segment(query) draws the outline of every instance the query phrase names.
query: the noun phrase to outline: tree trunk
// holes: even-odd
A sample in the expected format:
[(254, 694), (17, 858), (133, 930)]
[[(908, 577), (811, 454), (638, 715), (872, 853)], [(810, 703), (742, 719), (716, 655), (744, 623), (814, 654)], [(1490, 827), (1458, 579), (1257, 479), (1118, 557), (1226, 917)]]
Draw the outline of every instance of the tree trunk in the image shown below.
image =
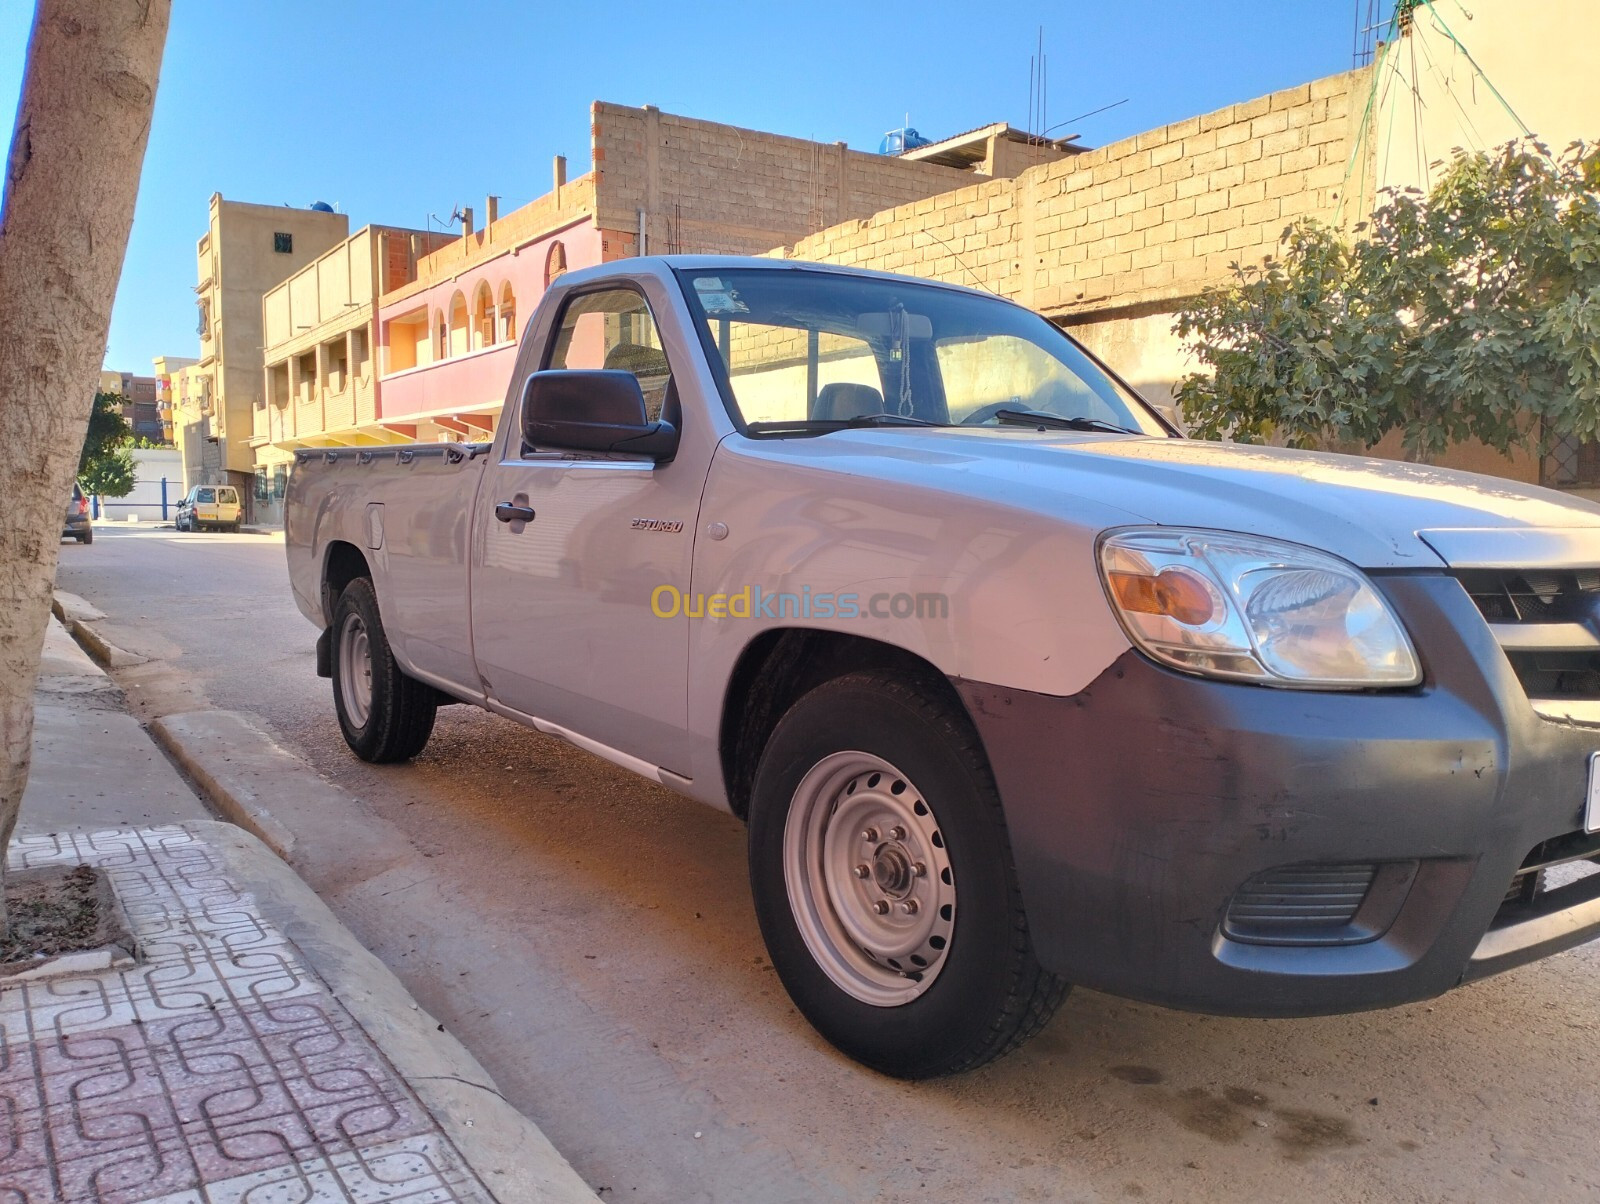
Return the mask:
[[(38, 0), (0, 212), (0, 498), (4, 499), (5, 521), (0, 523), (0, 735), (5, 760), (0, 772), (0, 867), (13, 830), (29, 771), (35, 689), (65, 513), (104, 356), (112, 307), (130, 231), (170, 13), (170, 0)], [(0, 933), (8, 930), (0, 889)]]

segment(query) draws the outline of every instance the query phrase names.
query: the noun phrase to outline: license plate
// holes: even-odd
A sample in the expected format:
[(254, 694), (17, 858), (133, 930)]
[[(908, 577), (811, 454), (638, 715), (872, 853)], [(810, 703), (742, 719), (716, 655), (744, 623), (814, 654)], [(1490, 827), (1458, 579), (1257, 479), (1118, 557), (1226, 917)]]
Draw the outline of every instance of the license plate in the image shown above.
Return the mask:
[(1600, 751), (1591, 756), (1587, 798), (1584, 821), (1585, 831), (1590, 833), (1600, 830)]

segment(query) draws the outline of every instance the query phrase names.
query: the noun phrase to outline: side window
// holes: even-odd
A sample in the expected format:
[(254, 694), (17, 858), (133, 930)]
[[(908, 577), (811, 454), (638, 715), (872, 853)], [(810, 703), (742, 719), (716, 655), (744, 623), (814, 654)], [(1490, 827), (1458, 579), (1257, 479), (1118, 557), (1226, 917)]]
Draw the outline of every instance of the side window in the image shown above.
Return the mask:
[(656, 325), (642, 295), (626, 288), (577, 295), (567, 303), (554, 342), (547, 367), (553, 369), (600, 369), (629, 371), (638, 379), (644, 395), (648, 419), (658, 419), (672, 377)]

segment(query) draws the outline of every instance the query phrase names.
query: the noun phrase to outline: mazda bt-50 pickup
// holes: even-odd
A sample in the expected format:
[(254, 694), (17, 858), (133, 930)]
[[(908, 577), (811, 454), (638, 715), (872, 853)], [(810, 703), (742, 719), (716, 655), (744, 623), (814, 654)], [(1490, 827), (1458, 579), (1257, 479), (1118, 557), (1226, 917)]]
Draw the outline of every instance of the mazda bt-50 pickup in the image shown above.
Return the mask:
[(1179, 1008), (1265, 1017), (1332, 1013), (1411, 1002), (1593, 938), (1600, 926), (1600, 826), (1600, 505), (1555, 492), (1426, 466), (1187, 439), (1061, 330), (1018, 304), (959, 287), (779, 259), (636, 258), (562, 275), (528, 320), (492, 440), (299, 451), (285, 507), (290, 574), (349, 746), (367, 761), (401, 761), (423, 750), (440, 704), (474, 703), (745, 819), (753, 900), (773, 963), (801, 1012), (839, 1049), (891, 1075), (924, 1077), (978, 1066), (1036, 1033), (1073, 983)]

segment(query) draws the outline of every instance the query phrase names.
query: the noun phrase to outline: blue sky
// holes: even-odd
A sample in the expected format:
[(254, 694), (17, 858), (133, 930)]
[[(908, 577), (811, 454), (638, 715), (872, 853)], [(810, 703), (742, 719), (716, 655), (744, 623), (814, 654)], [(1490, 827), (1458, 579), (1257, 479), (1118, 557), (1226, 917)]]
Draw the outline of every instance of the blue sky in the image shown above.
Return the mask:
[[(484, 0), (463, 7), (403, 0), (176, 0), (133, 233), (115, 309), (106, 366), (148, 374), (155, 354), (196, 355), (194, 243), (205, 231), (209, 194), (263, 203), (335, 202), (353, 221), (418, 225), (496, 192), (504, 212), (548, 190), (551, 155), (567, 154), (574, 175), (588, 168), (588, 103), (599, 98), (872, 150), (909, 112), (912, 125), (935, 139), (997, 120), (1027, 125), (1030, 63), (1041, 24), (1048, 58), (1050, 123), (1128, 98), (1126, 103), (1065, 128), (1093, 145), (1351, 67), (1352, 0), (1135, 0), (984, 5), (928, 0), (897, 19), (876, 6), (818, 0), (805, 4), (550, 5)], [(0, 108), (15, 113), (33, 5), (9, 0), (0, 5)]]

